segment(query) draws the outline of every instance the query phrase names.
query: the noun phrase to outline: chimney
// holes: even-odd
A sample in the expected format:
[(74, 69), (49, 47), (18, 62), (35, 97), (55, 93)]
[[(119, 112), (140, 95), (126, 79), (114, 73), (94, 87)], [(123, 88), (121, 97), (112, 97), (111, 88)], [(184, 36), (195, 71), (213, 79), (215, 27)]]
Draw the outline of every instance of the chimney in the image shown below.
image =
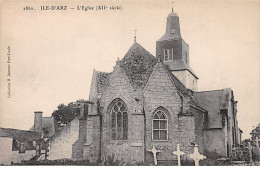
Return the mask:
[(35, 114), (34, 122), (34, 131), (36, 131), (40, 133), (42, 136), (42, 112), (38, 111), (33, 113)]

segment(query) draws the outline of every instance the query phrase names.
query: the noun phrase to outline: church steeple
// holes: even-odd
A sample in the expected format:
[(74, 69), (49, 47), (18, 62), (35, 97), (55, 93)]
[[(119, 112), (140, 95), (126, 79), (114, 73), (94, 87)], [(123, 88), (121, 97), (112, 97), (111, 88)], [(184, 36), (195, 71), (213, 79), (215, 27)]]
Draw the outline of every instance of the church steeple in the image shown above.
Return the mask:
[(181, 35), (179, 22), (179, 18), (177, 14), (178, 13), (173, 12), (173, 8), (172, 11), (168, 16), (167, 18), (166, 31), (162, 38), (158, 41), (166, 40), (179, 39), (181, 39)]
[(195, 91), (197, 90), (197, 80), (198, 78), (189, 66), (189, 45), (182, 39), (181, 34), (180, 27), (179, 18), (178, 14), (174, 12), (172, 7), (172, 12), (168, 15), (166, 25), (166, 31), (164, 35), (156, 42), (156, 55), (157, 59), (161, 60), (165, 63), (163, 64), (168, 65), (168, 66), (172, 73), (183, 83), (185, 87)]

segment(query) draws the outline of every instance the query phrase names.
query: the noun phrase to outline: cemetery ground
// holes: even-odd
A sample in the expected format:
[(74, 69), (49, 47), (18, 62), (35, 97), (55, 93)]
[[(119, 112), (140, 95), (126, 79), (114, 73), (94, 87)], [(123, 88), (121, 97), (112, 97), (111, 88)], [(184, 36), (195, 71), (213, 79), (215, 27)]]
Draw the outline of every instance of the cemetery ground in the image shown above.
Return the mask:
[[(125, 163), (120, 160), (116, 160), (115, 161), (113, 157), (108, 157), (107, 159), (101, 162), (93, 163), (92, 163), (87, 160), (80, 160), (64, 159), (52, 160), (32, 161), (23, 161), (20, 163), (16, 163), (12, 165), (30, 165), (28, 166), (35, 165), (62, 165), (71, 166), (69, 165), (76, 166), (154, 166), (153, 162), (149, 162), (149, 164), (146, 164), (142, 162), (130, 163)], [(199, 163), (200, 166), (259, 166), (260, 164), (259, 162), (255, 162), (243, 161), (228, 161), (206, 158), (207, 159), (200, 160)], [(179, 165), (177, 160), (171, 161), (159, 161), (158, 159), (158, 166), (175, 166)], [(192, 160), (181, 160), (181, 165), (184, 166), (194, 166), (195, 162)]]

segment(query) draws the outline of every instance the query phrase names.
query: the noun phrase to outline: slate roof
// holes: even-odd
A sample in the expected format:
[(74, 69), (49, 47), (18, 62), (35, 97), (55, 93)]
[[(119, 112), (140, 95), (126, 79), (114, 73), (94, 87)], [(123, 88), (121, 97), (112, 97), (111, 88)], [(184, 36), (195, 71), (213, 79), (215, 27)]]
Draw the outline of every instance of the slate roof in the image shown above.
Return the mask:
[(109, 81), (109, 76), (110, 78), (111, 73), (103, 72), (96, 71), (96, 79), (97, 89), (98, 93), (103, 93), (105, 89), (108, 85)]
[[(153, 71), (155, 66), (158, 62), (158, 60), (138, 43), (134, 43), (130, 48), (123, 58), (120, 62), (120, 65), (123, 69), (128, 78), (129, 78), (130, 82), (134, 88), (143, 88), (146, 84), (150, 76)], [(177, 89), (180, 92), (185, 96), (186, 96), (190, 97), (191, 103), (195, 106), (200, 108), (203, 109), (198, 103), (192, 94), (192, 92), (183, 85), (171, 72), (173, 68), (163, 64), (165, 68)], [(111, 73), (100, 72), (96, 71), (96, 78), (97, 92), (102, 94), (108, 84)], [(180, 66), (176, 64), (177, 68), (178, 70)]]
[[(176, 33), (173, 34), (171, 33), (170, 32), (171, 25), (175, 23), (172, 22), (174, 18), (178, 18), (178, 14), (174, 12), (171, 12), (168, 16), (167, 18), (166, 31), (164, 35), (158, 40), (161, 41), (174, 40), (178, 40), (181, 39), (181, 35), (180, 31)], [(170, 24), (169, 22), (170, 20)]]
[(231, 89), (229, 88), (226, 89), (216, 90), (211, 91), (195, 92), (194, 93), (195, 98), (201, 107), (208, 111), (208, 124), (207, 128), (222, 128), (222, 115), (220, 112), (221, 109), (228, 109), (231, 97)]
[(139, 44), (138, 43), (134, 43), (120, 62), (120, 65), (123, 69), (128, 77), (134, 88), (140, 88), (144, 87), (150, 76), (153, 70), (153, 68), (156, 64), (157, 63), (157, 59)]
[[(49, 138), (53, 135), (58, 131), (58, 125), (56, 121), (55, 121), (53, 117), (42, 117), (42, 124), (43, 134), (43, 138)], [(34, 131), (34, 126), (33, 126), (28, 130), (33, 131)]]
[(15, 140), (28, 141), (39, 140), (41, 139), (41, 135), (38, 133), (34, 131), (20, 130), (16, 129), (4, 128), (0, 128), (0, 137), (7, 137), (17, 139)]
[(176, 71), (187, 70), (192, 74), (198, 79), (198, 78), (191, 68), (190, 68), (188, 64), (186, 63), (181, 59), (176, 59), (178, 60), (174, 60), (169, 63), (169, 69), (173, 71)]

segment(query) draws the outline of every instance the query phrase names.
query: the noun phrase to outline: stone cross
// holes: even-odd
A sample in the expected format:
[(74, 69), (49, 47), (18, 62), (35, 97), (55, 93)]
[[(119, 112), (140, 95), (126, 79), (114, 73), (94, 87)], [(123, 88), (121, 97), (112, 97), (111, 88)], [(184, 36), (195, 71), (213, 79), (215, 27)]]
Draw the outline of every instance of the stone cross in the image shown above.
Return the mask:
[(178, 166), (181, 166), (181, 157), (180, 159), (181, 155), (184, 155), (185, 153), (181, 151), (180, 152), (180, 147), (178, 142), (177, 147), (177, 151), (173, 151), (173, 153), (172, 151), (173, 155), (177, 155), (178, 157)]
[(254, 162), (252, 160), (252, 148), (253, 148), (251, 144), (251, 142), (249, 142), (247, 148), (249, 150), (250, 162)]
[(157, 153), (161, 152), (161, 151), (156, 149), (154, 145), (153, 145), (151, 150), (148, 150), (148, 151), (153, 153), (154, 160), (154, 164), (157, 165)]
[(195, 162), (195, 166), (199, 166), (199, 161), (206, 158), (207, 157), (203, 155), (198, 152), (198, 145), (195, 144), (194, 149), (194, 153), (192, 154), (190, 154), (190, 158), (192, 158)]
[(255, 140), (256, 142), (255, 146), (256, 144), (256, 153), (255, 151), (256, 156), (256, 160), (259, 161), (260, 161), (260, 150), (258, 140), (259, 142), (258, 138), (257, 136)]
[(259, 141), (257, 136), (255, 140), (256, 141), (256, 145), (259, 149)]

